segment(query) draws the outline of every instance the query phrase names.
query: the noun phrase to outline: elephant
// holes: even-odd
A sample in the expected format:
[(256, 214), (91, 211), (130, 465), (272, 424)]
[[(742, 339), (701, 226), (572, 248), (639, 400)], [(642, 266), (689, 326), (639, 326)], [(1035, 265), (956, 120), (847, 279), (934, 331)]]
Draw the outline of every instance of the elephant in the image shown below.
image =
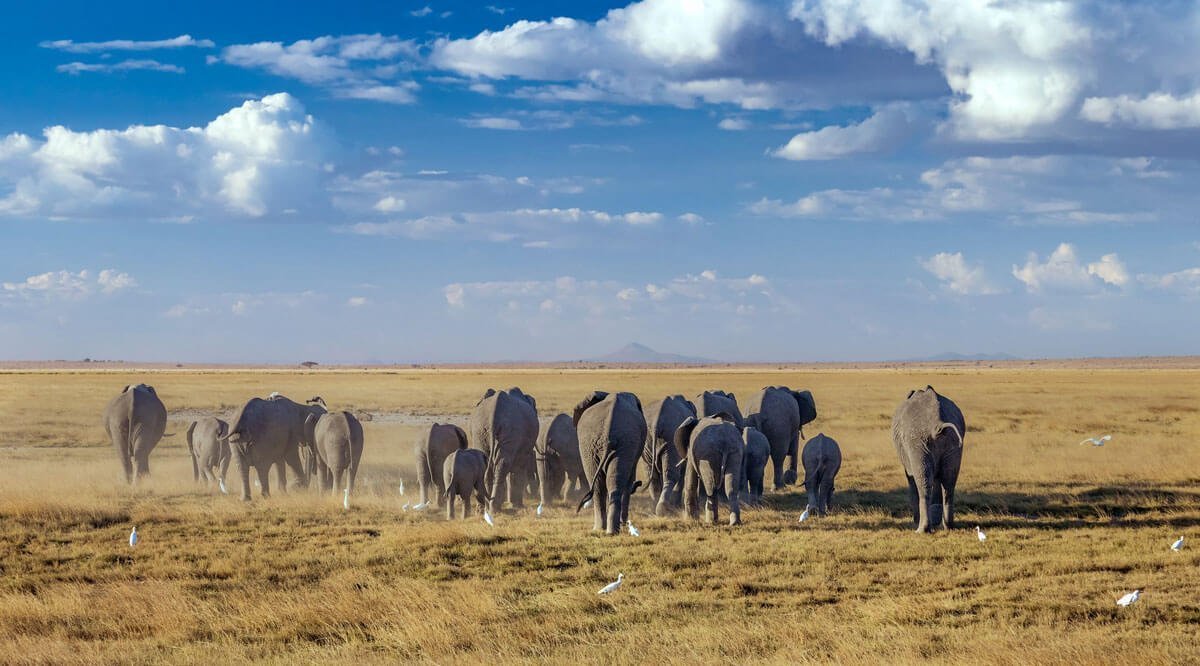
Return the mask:
[(742, 464), (742, 480), (739, 486), (739, 492), (745, 492), (749, 504), (757, 504), (761, 502), (764, 490), (764, 474), (766, 465), (770, 459), (770, 446), (766, 436), (754, 427), (748, 424), (743, 429), (742, 435), (744, 444)]
[(218, 482), (222, 492), (225, 492), (225, 479), (231, 457), (228, 441), (220, 439), (227, 435), (230, 426), (226, 421), (210, 416), (191, 422), (186, 433), (186, 439), (193, 467), (193, 475), (195, 482), (203, 479), (210, 488), (213, 482)]
[(152, 386), (144, 384), (126, 385), (120, 393), (107, 404), (103, 417), (106, 432), (116, 451), (123, 468), (126, 483), (135, 484), (143, 477), (149, 476), (149, 455), (162, 438), (174, 436), (165, 432), (168, 412)]
[(805, 485), (808, 497), (808, 508), (817, 510), (822, 517), (827, 514), (833, 495), (835, 479), (842, 462), (842, 456), (838, 442), (820, 433), (807, 441), (802, 451), (802, 460), (805, 473)]
[[(305, 419), (305, 439), (312, 444), (317, 457), (317, 474), (322, 491), (332, 491), (335, 495), (344, 488), (352, 494), (364, 443), (364, 435), (362, 425), (354, 415), (347, 411), (321, 413), (321, 416), (310, 412)], [(342, 485), (343, 474), (347, 474), (346, 486)]]
[(286, 474), (284, 465), (291, 467), (301, 487), (307, 487), (316, 464), (309, 467), (301, 459), (301, 448), (306, 447), (315, 460), (314, 443), (307, 439), (305, 424), (307, 417), (312, 414), (320, 415), (326, 412), (321, 398), (312, 398), (308, 404), (297, 403), (285, 397), (280, 396), (270, 399), (252, 398), (234, 414), (228, 434), (221, 439), (228, 441), (232, 457), (237, 465), (242, 484), (242, 501), (250, 501), (249, 468), (255, 467), (264, 499), (270, 495), (268, 477), (271, 466), (276, 464), (277, 478), (281, 491), (286, 492)]
[[(445, 488), (441, 472), (446, 457), (456, 450), (468, 448), (468, 440), (464, 429), (452, 424), (434, 423), (426, 434), (417, 444), (415, 452), (421, 507), (440, 500)], [(435, 488), (437, 492), (430, 493), (431, 486)]]
[(583, 399), (574, 409), (573, 420), (578, 433), (582, 463), (589, 480), (589, 488), (577, 507), (577, 513), (588, 501), (593, 500), (594, 530), (603, 530), (609, 535), (616, 535), (627, 520), (629, 499), (642, 482), (636, 480), (637, 465), (646, 440), (648, 430), (640, 401), (634, 393), (594, 391)]
[(815, 420), (817, 413), (814, 399), (809, 391), (794, 391), (784, 386), (765, 387), (753, 396), (748, 405), (747, 415), (752, 418), (752, 424), (766, 436), (770, 444), (774, 476), (774, 488), (778, 490), (797, 481), (798, 455), (803, 426)]
[(539, 484), (539, 499), (541, 504), (548, 504), (555, 497), (560, 495), (565, 500), (581, 488), (585, 479), (577, 432), (570, 416), (560, 412), (540, 434), (536, 443), (535, 454)]
[(685, 477), (683, 494), (686, 515), (694, 520), (699, 518), (698, 498), (701, 493), (705, 499), (705, 523), (717, 523), (719, 491), (724, 487), (727, 491), (731, 526), (741, 524), (737, 485), (742, 475), (743, 439), (731, 416), (722, 413), (715, 416), (699, 418), (689, 416), (676, 431), (673, 442), (681, 459), (685, 461)]
[(673, 445), (674, 434), (679, 425), (689, 416), (696, 417), (696, 407), (681, 395), (676, 394), (651, 403), (646, 410), (647, 438), (642, 457), (648, 471), (649, 487), (655, 502), (655, 515), (662, 516), (672, 509), (678, 509), (681, 503), (682, 475), (679, 466), (679, 458)]
[(488, 507), (490, 500), (485, 491), (485, 475), (488, 464), (487, 455), (478, 449), (459, 448), (449, 454), (443, 464), (443, 481), (445, 489), (441, 495), (447, 499), (446, 508), (446, 518), (451, 521), (454, 517), (455, 497), (461, 498), (463, 503), (463, 519), (469, 517), (472, 511), (471, 492), (475, 490), (476, 498), (481, 506)]
[(719, 390), (706, 390), (692, 399), (696, 417), (710, 417), (723, 413), (730, 417), (738, 429), (744, 426), (742, 413), (739, 409), (734, 393)]
[(928, 384), (925, 389), (911, 391), (895, 412), (892, 424), (893, 440), (908, 481), (910, 506), (917, 532), (930, 532), (939, 525), (948, 530), (953, 528), (954, 493), (963, 453), (966, 425), (962, 412), (952, 400), (938, 393)]
[(515, 387), (504, 391), (489, 389), (478, 402), (470, 418), (468, 431), (471, 447), (487, 454), (488, 460), (485, 481), (491, 493), (490, 508), (494, 514), (502, 506), (506, 495), (513, 508), (523, 507), (523, 496), (529, 482), (529, 475), (533, 474), (533, 451), (539, 430), (535, 399)]

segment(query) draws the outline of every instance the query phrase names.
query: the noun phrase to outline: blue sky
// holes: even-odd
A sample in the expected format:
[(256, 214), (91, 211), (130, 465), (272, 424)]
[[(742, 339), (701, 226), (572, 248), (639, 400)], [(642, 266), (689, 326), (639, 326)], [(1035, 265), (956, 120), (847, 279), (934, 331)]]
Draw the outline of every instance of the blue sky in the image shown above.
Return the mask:
[(290, 4), (49, 3), (12, 8), (0, 34), (0, 98), (0, 356), (17, 359), (92, 358), (232, 362), (403, 362), (586, 358), (636, 340), (665, 351), (732, 360), (874, 360), (996, 350), (1030, 357), (1196, 353), (1191, 333), (1200, 323), (1200, 242), (1195, 211), (1200, 123), (1200, 10), (1195, 3), (1054, 2), (646, 0), (635, 3), (340, 3), (298, 11)]

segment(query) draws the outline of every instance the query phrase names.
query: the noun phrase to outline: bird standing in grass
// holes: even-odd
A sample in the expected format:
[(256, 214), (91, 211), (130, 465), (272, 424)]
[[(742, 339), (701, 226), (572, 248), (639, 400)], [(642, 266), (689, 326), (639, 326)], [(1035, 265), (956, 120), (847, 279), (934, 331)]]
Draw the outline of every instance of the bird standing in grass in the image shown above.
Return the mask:
[(628, 530), (631, 536), (636, 537), (640, 537), (640, 531), (635, 527), (631, 521), (628, 524)]
[(1180, 536), (1171, 546), (1171, 550), (1175, 552), (1180, 552), (1184, 544), (1184, 537)]
[(623, 573), (619, 573), (617, 580), (605, 586), (598, 591), (598, 594), (605, 595), (609, 594), (620, 588), (623, 582)]
[(490, 526), (494, 526), (495, 525), (491, 515), (486, 509), (483, 513), (483, 518), (486, 523)]
[(400, 480), (399, 485), (399, 494), (402, 496), (406, 495), (405, 494), (405, 485), (403, 480)]
[(1098, 438), (1093, 437), (1086, 439), (1080, 442), (1080, 445), (1087, 444), (1091, 444), (1094, 446), (1098, 447), (1102, 446), (1111, 439), (1111, 435), (1104, 435)]
[(976, 526), (975, 530), (977, 535), (977, 537), (980, 542), (985, 542), (987, 538), (986, 534), (982, 531), (980, 526)]
[(1119, 607), (1127, 607), (1138, 601), (1140, 594), (1140, 590), (1134, 590), (1134, 591), (1123, 596), (1115, 602)]
[(223, 494), (228, 494), (228, 492), (225, 483), (223, 479), (219, 479), (219, 484), (220, 492)]
[(536, 508), (536, 515), (538, 516), (542, 516), (544, 511), (543, 504), (539, 503)]
[(348, 487), (344, 489), (343, 506), (343, 510), (350, 510), (350, 490)]
[(801, 514), (798, 522), (802, 523), (806, 521), (810, 514), (810, 507), (806, 506), (805, 510)]
[(410, 504), (411, 503), (407, 502), (403, 505), (402, 505), (401, 509), (406, 512), (410, 509)]
[(134, 526), (130, 534), (129, 539), (129, 545), (131, 548), (136, 546), (139, 540), (139, 537), (136, 526)]

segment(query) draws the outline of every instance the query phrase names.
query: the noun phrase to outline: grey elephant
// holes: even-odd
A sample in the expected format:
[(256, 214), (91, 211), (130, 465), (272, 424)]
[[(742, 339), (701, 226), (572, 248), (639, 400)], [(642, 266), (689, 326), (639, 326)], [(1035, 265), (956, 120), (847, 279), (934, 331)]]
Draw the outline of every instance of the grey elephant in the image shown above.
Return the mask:
[(727, 489), (730, 518), (729, 525), (740, 525), (740, 505), (736, 488), (742, 474), (741, 468), (744, 444), (741, 433), (729, 415), (720, 414), (716, 416), (699, 418), (690, 417), (681, 424), (674, 435), (674, 445), (681, 458), (685, 461), (685, 475), (683, 495), (686, 515), (694, 519), (699, 519), (699, 496), (705, 498), (704, 521), (711, 524), (718, 522), (718, 501), (721, 489)]
[(109, 402), (103, 414), (103, 420), (107, 434), (115, 449), (122, 466), (126, 482), (132, 484), (149, 475), (149, 455), (162, 438), (173, 436), (165, 433), (167, 422), (166, 409), (153, 387), (145, 384), (126, 385), (120, 393)]
[(230, 422), (229, 432), (223, 439), (227, 440), (242, 483), (242, 501), (251, 500), (249, 474), (250, 467), (255, 467), (263, 498), (269, 497), (269, 471), (272, 465), (276, 466), (278, 483), (281, 491), (286, 491), (286, 478), (285, 465), (291, 468), (301, 487), (307, 487), (315, 465), (310, 469), (301, 459), (301, 450), (304, 446), (312, 453), (314, 445), (308, 438), (305, 425), (308, 415), (323, 415), (326, 410), (318, 397), (305, 404), (297, 403), (285, 397), (279, 396), (269, 399), (252, 398), (236, 412)]
[(798, 456), (803, 426), (815, 420), (817, 413), (814, 399), (810, 391), (794, 391), (785, 386), (774, 386), (763, 388), (750, 399), (747, 408), (747, 417), (756, 417), (752, 423), (767, 437), (771, 448), (771, 459), (774, 471), (774, 488), (778, 490), (797, 481)]
[(629, 498), (641, 483), (636, 479), (637, 467), (647, 435), (647, 426), (640, 401), (636, 395), (627, 392), (611, 393), (595, 391), (582, 400), (574, 409), (573, 420), (578, 433), (581, 457), (589, 488), (577, 507), (577, 513), (591, 499), (593, 504), (594, 530), (602, 530), (614, 536), (628, 519)]
[(225, 479), (231, 457), (228, 441), (223, 439), (228, 434), (229, 424), (223, 420), (211, 416), (201, 418), (191, 423), (186, 432), (186, 440), (192, 463), (194, 481), (203, 479), (210, 488), (214, 482), (218, 483), (221, 491), (225, 493)]
[(681, 395), (676, 394), (651, 403), (646, 407), (647, 438), (643, 451), (643, 462), (647, 471), (648, 484), (655, 502), (655, 514), (661, 516), (666, 515), (669, 510), (680, 508), (682, 489), (682, 475), (679, 465), (680, 460), (673, 444), (674, 434), (680, 424), (689, 417), (696, 417), (696, 407)]
[[(427, 506), (440, 500), (445, 488), (442, 473), (442, 469), (445, 459), (456, 450), (468, 447), (467, 435), (463, 429), (453, 424), (434, 423), (427, 432), (418, 442), (415, 448), (416, 462), (420, 500), (420, 505)], [(430, 493), (430, 488), (435, 488), (436, 492)]]
[(734, 393), (721, 390), (706, 390), (692, 399), (697, 417), (711, 417), (722, 413), (732, 418), (734, 424), (740, 429), (744, 425), (742, 413), (739, 408)]
[(455, 498), (461, 498), (463, 505), (463, 519), (469, 517), (472, 512), (471, 492), (474, 491), (479, 504), (485, 508), (491, 503), (485, 488), (485, 474), (488, 466), (487, 455), (477, 449), (461, 448), (448, 455), (443, 464), (443, 480), (444, 486), (443, 497), (447, 498), (446, 509), (446, 518), (451, 521), (454, 517)]
[(835, 440), (820, 433), (807, 441), (802, 451), (802, 460), (805, 473), (805, 485), (807, 492), (809, 509), (816, 509), (821, 516), (826, 515), (832, 500), (836, 475), (841, 468), (842, 456), (839, 445)]
[(551, 422), (539, 435), (535, 450), (540, 504), (548, 505), (556, 496), (566, 500), (581, 488), (585, 481), (584, 471), (580, 453), (578, 435), (574, 424), (570, 416), (560, 413)]
[(514, 508), (523, 507), (523, 496), (532, 474), (533, 451), (538, 435), (539, 425), (534, 398), (515, 387), (504, 391), (488, 390), (479, 401), (470, 417), (468, 431), (471, 447), (488, 455), (488, 465), (485, 481), (490, 491), (492, 513), (496, 513), (503, 504), (506, 496)]
[(739, 485), (739, 491), (746, 493), (747, 502), (751, 504), (757, 504), (761, 502), (764, 491), (764, 480), (765, 468), (770, 459), (770, 445), (765, 435), (751, 424), (752, 419), (746, 418), (747, 425), (743, 428), (742, 437), (744, 443), (742, 463), (742, 481)]
[[(312, 443), (317, 459), (317, 475), (322, 491), (331, 491), (336, 495), (344, 489), (352, 495), (364, 444), (364, 434), (362, 426), (358, 419), (348, 411), (336, 411), (318, 415), (310, 412), (305, 421), (305, 440)], [(342, 485), (343, 475), (346, 475), (346, 484)]]
[(954, 494), (963, 454), (966, 425), (962, 412), (954, 402), (928, 386), (924, 389), (911, 391), (894, 413), (892, 429), (893, 440), (908, 481), (910, 505), (917, 532), (928, 532), (940, 525), (946, 529), (953, 529)]

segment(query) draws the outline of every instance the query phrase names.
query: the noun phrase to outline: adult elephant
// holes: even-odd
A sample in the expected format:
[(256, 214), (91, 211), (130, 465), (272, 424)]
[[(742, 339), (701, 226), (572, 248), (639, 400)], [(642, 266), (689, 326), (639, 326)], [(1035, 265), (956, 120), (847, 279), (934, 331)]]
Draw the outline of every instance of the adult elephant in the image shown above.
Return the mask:
[(251, 500), (249, 474), (250, 466), (255, 468), (264, 498), (269, 497), (269, 469), (276, 464), (278, 485), (286, 493), (286, 478), (285, 465), (291, 468), (301, 487), (307, 487), (311, 475), (316, 466), (301, 461), (301, 447), (307, 447), (306, 457), (311, 455), (315, 461), (314, 444), (307, 436), (305, 422), (309, 415), (323, 415), (326, 411), (320, 398), (313, 398), (306, 404), (297, 403), (283, 396), (278, 396), (268, 399), (252, 398), (236, 412), (231, 421), (229, 433), (223, 439), (228, 440), (232, 458), (236, 462), (242, 485), (242, 501)]
[(954, 494), (963, 453), (966, 425), (962, 412), (952, 400), (937, 393), (931, 385), (924, 389), (911, 391), (895, 412), (892, 426), (893, 440), (908, 481), (910, 505), (917, 532), (928, 532), (940, 525), (944, 529), (953, 529)]
[(465, 431), (457, 425), (434, 423), (426, 434), (417, 444), (415, 450), (420, 500), (420, 506), (436, 505), (445, 490), (443, 478), (443, 466), (446, 458), (456, 450), (468, 448), (468, 440)]
[(565, 499), (583, 485), (585, 477), (580, 453), (578, 435), (571, 417), (565, 414), (558, 414), (540, 434), (535, 447), (535, 456), (537, 469), (539, 502), (547, 506), (556, 496)]
[(226, 421), (208, 415), (192, 422), (186, 432), (186, 440), (192, 462), (194, 481), (203, 479), (209, 488), (217, 481), (222, 493), (226, 492), (225, 485), (225, 478), (231, 457), (228, 441), (221, 441), (228, 433), (229, 426)]
[(750, 424), (765, 435), (770, 445), (770, 454), (774, 472), (774, 488), (778, 490), (797, 481), (799, 449), (803, 426), (815, 420), (817, 413), (814, 399), (810, 391), (794, 391), (785, 386), (765, 387), (754, 395), (749, 402), (747, 413)]
[[(335, 495), (344, 488), (348, 495), (353, 493), (358, 467), (363, 450), (364, 436), (362, 425), (354, 415), (347, 411), (318, 414), (309, 413), (305, 421), (305, 439), (312, 444), (317, 456), (317, 474), (322, 491), (332, 491)], [(346, 486), (342, 485), (343, 474), (347, 474)]]
[(682, 485), (682, 475), (679, 465), (680, 459), (673, 444), (675, 431), (687, 418), (696, 416), (696, 407), (681, 395), (676, 394), (651, 403), (646, 409), (647, 438), (642, 457), (647, 470), (648, 484), (655, 502), (655, 514), (662, 516), (672, 509), (678, 509), (681, 501)]
[(144, 384), (126, 385), (120, 393), (108, 403), (103, 416), (105, 428), (121, 462), (126, 482), (132, 484), (149, 474), (149, 455), (162, 438), (172, 436), (165, 433), (167, 414), (165, 407), (152, 386)]
[(732, 419), (737, 428), (742, 428), (744, 424), (743, 416), (738, 406), (735, 395), (731, 392), (720, 390), (706, 390), (693, 399), (696, 417), (712, 417), (723, 413)]
[(726, 413), (697, 419), (690, 416), (680, 425), (674, 436), (673, 443), (681, 459), (686, 460), (686, 468), (683, 495), (687, 517), (699, 519), (699, 497), (703, 495), (705, 502), (704, 519), (710, 525), (718, 520), (717, 507), (721, 489), (725, 490), (729, 505), (730, 525), (740, 525), (739, 481), (742, 477), (743, 439), (740, 431)]
[(589, 480), (589, 490), (580, 501), (577, 511), (593, 498), (594, 530), (603, 530), (610, 535), (617, 534), (622, 524), (627, 521), (629, 499), (640, 483), (636, 479), (637, 465), (646, 440), (648, 428), (639, 399), (633, 393), (621, 392), (612, 394), (601, 391), (593, 391), (574, 408), (573, 420), (578, 433), (582, 463)]
[(489, 509), (496, 514), (502, 506), (506, 496), (514, 509), (523, 506), (523, 496), (532, 474), (533, 451), (539, 430), (535, 399), (518, 388), (514, 387), (503, 391), (489, 389), (478, 402), (470, 418), (468, 430), (471, 447), (484, 452), (488, 456), (485, 483), (490, 490)]

